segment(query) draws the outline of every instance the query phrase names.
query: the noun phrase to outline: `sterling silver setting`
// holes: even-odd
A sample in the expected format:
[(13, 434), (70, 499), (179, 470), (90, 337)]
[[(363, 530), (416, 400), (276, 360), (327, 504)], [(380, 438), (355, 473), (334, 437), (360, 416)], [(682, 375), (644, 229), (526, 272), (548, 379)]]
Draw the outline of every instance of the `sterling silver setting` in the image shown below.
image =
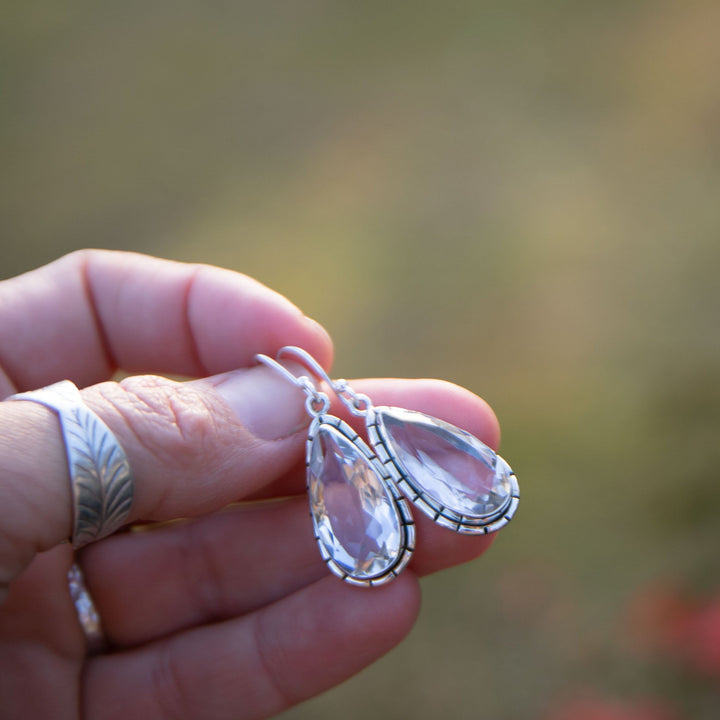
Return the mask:
[(332, 428), (350, 443), (367, 461), (373, 469), (387, 495), (388, 510), (396, 515), (400, 538), (396, 557), (393, 562), (387, 563), (381, 572), (371, 575), (348, 572), (347, 566), (339, 562), (336, 554), (331, 552), (328, 542), (323, 537), (324, 529), (318, 521), (320, 514), (317, 510), (318, 503), (322, 502), (311, 481), (311, 473), (308, 472), (307, 487), (315, 538), (318, 544), (322, 558), (333, 573), (350, 584), (362, 586), (379, 586), (391, 580), (398, 575), (407, 564), (414, 550), (415, 538), (414, 520), (405, 499), (398, 491), (390, 475), (376, 456), (358, 434), (347, 423), (332, 415), (322, 414), (315, 417), (310, 426), (306, 446), (306, 467), (311, 468), (314, 453), (318, 446), (319, 432)]
[[(504, 464), (507, 468), (507, 479), (509, 490), (505, 502), (493, 512), (481, 515), (464, 514), (446, 506), (420, 487), (411, 474), (404, 466), (397, 454), (392, 449), (381, 411), (394, 408), (370, 407), (367, 411), (366, 421), (370, 443), (381, 461), (388, 468), (394, 482), (408, 499), (426, 515), (439, 525), (462, 534), (487, 534), (495, 532), (505, 526), (512, 518), (519, 504), (519, 487), (516, 476), (502, 458), (494, 453), (496, 462)], [(447, 423), (442, 423), (468, 445), (482, 443), (469, 433)], [(436, 421), (437, 420), (421, 413), (412, 413)]]
[(78, 389), (71, 381), (66, 380), (40, 389), (14, 395), (6, 399), (12, 401), (31, 401), (42, 405), (54, 411), (59, 419), (65, 444), (72, 489), (73, 519), (71, 542), (76, 549), (112, 534), (124, 524), (129, 514), (133, 499), (134, 483), (128, 460), (120, 444), (105, 423), (85, 405)]
[[(393, 482), (413, 504), (440, 526), (462, 534), (489, 534), (502, 528), (511, 520), (519, 504), (520, 491), (516, 476), (506, 461), (471, 433), (425, 413), (384, 406), (374, 406), (368, 396), (354, 392), (345, 379), (331, 381), (334, 391), (353, 414), (364, 417), (371, 446), (390, 474)], [(463, 485), (471, 479), (454, 477), (434, 460), (432, 452), (413, 447), (414, 453), (402, 453), (392, 439), (392, 435), (387, 426), (387, 419), (394, 415), (404, 415), (406, 428), (417, 426), (431, 427), (444, 437), (443, 447), (435, 448), (435, 454), (446, 453), (449, 446), (466, 459), (474, 457), (476, 461), (490, 476), (491, 486), (476, 491), (474, 495), (469, 491), (459, 498), (443, 483), (439, 481), (439, 477), (452, 478), (456, 487)], [(412, 459), (420, 469), (411, 470), (403, 455)], [(442, 495), (450, 498), (450, 502), (442, 502)], [(438, 493), (439, 488), (445, 489), (445, 493)], [(474, 509), (479, 504), (483, 510)]]

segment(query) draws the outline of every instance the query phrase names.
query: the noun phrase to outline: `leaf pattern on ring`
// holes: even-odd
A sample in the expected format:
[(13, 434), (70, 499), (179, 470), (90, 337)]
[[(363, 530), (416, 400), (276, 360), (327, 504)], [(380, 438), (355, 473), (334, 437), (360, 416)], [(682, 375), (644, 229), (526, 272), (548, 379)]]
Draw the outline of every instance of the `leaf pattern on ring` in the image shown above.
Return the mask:
[(133, 498), (133, 481), (127, 457), (107, 426), (92, 412), (82, 406), (64, 414), (64, 432), (69, 455), (72, 459), (73, 489), (75, 496), (75, 512), (73, 542), (78, 547), (111, 534), (121, 526), (127, 517)]

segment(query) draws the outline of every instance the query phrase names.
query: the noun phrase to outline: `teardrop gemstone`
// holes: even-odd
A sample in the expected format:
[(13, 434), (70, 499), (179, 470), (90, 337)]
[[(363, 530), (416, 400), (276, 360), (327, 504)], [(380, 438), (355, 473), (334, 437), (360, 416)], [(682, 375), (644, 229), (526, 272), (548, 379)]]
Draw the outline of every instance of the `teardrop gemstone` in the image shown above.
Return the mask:
[(472, 523), (497, 517), (511, 504), (516, 485), (510, 466), (490, 448), (473, 435), (453, 425), (423, 413), (392, 407), (376, 407), (377, 427), (391, 457), (414, 490), (425, 495), (433, 511), (443, 515), (446, 509)]
[(312, 436), (308, 459), (308, 487), (310, 504), (318, 541), (341, 572), (359, 580), (370, 579), (388, 572), (398, 563), (404, 551), (404, 530), (395, 500), (371, 461), (361, 452), (356, 443), (363, 443), (359, 438), (352, 441), (332, 425), (320, 424), (316, 433)]

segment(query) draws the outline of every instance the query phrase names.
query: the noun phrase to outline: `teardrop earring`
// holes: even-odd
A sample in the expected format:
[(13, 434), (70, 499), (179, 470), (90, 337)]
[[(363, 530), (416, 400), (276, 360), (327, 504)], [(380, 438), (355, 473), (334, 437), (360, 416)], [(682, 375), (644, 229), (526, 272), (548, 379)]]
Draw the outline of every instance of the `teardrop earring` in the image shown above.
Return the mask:
[[(355, 415), (364, 417), (371, 446), (396, 487), (423, 512), (441, 526), (466, 534), (487, 534), (497, 531), (510, 521), (518, 507), (520, 494), (516, 476), (506, 461), (475, 436), (451, 424), (426, 414), (395, 407), (374, 406), (369, 397), (355, 392), (345, 380), (331, 380), (325, 377), (336, 394)], [(301, 348), (287, 347), (279, 352), (304, 362), (315, 362)]]
[(371, 445), (405, 496), (439, 525), (463, 534), (486, 534), (497, 531), (510, 521), (519, 504), (519, 488), (516, 476), (506, 461), (475, 436), (449, 423), (423, 413), (393, 407), (366, 407), (366, 421)]
[(275, 360), (265, 355), (256, 355), (256, 360), (271, 368), (304, 391), (307, 397), (306, 408), (312, 420), (309, 428), (306, 447), (307, 488), (315, 537), (324, 561), (334, 574), (351, 584), (365, 586), (380, 585), (396, 577), (410, 559), (414, 546), (414, 522), (408, 506), (386, 469), (363, 440), (347, 423), (328, 413), (330, 403), (328, 395), (318, 390), (309, 376), (295, 375), (279, 362), (283, 354), (291, 354), (320, 379), (332, 382), (318, 363), (307, 353), (299, 348), (282, 348)]

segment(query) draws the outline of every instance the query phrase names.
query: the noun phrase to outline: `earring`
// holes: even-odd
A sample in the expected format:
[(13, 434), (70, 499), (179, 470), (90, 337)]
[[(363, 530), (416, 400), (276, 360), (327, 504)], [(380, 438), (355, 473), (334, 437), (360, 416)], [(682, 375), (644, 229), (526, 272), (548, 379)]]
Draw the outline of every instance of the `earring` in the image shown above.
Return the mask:
[[(306, 408), (313, 419), (308, 434), (306, 458), (308, 491), (316, 538), (325, 561), (334, 573), (352, 584), (377, 585), (394, 578), (407, 563), (414, 548), (414, 525), (405, 497), (439, 525), (463, 534), (490, 534), (508, 523), (519, 505), (519, 488), (516, 476), (506, 461), (471, 433), (425, 413), (394, 407), (373, 405), (369, 397), (355, 392), (345, 380), (332, 380), (314, 358), (299, 347), (287, 346), (277, 352), (277, 360), (258, 354), (255, 359), (277, 370), (307, 394)], [(310, 377), (294, 375), (277, 361), (284, 355), (304, 365), (318, 378), (325, 381), (353, 414), (364, 418), (372, 450), (351, 427), (328, 412), (329, 396), (317, 390)]]
[(309, 376), (296, 376), (278, 361), (283, 354), (292, 355), (311, 368), (319, 378), (329, 380), (323, 369), (310, 355), (298, 348), (289, 347), (279, 350), (276, 361), (265, 355), (255, 355), (258, 361), (277, 371), (307, 394), (306, 409), (312, 418), (306, 444), (307, 489), (315, 535), (323, 560), (334, 574), (351, 584), (365, 586), (380, 585), (396, 577), (409, 561), (414, 548), (415, 532), (412, 514), (387, 469), (358, 434), (342, 420), (328, 413), (330, 401), (326, 394), (318, 390)]
[(471, 433), (425, 413), (387, 406), (374, 406), (368, 397), (354, 392), (345, 380), (336, 380), (333, 385), (335, 392), (352, 412), (365, 418), (370, 443), (378, 457), (390, 473), (394, 483), (412, 503), (439, 525), (463, 534), (487, 534), (497, 531), (510, 521), (518, 506), (520, 494), (516, 476), (506, 461)]

